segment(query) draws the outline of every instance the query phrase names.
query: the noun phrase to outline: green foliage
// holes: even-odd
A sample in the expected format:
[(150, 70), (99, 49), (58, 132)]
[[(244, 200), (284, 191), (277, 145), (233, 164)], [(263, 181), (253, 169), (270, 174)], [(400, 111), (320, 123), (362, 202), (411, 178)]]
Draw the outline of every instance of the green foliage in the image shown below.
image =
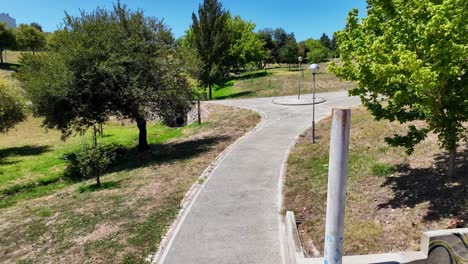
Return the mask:
[(22, 91), (17, 84), (12, 81), (7, 80), (0, 77), (0, 133), (4, 133), (15, 126), (18, 123), (25, 120), (27, 111), (26, 102), (23, 95)]
[(251, 22), (244, 21), (238, 16), (233, 17), (228, 20), (228, 25), (232, 41), (231, 46), (229, 50), (230, 60), (235, 67), (244, 67), (247, 63), (254, 62), (257, 64), (261, 63), (267, 56), (267, 52), (264, 48), (265, 43), (252, 31), (255, 29), (255, 24)]
[(342, 66), (333, 65), (330, 69), (340, 77), (358, 82), (358, 88), (351, 91), (351, 95), (359, 95), (363, 103), (377, 119), (386, 119), (403, 123), (419, 120), (425, 120), (425, 127), (409, 126), (409, 132), (405, 135), (397, 135), (386, 140), (392, 145), (404, 146), (410, 154), (415, 144), (421, 142), (430, 131), (436, 133), (442, 146), (448, 150), (453, 150), (460, 139), (467, 139), (467, 129), (462, 124), (468, 120), (468, 29), (465, 17), (468, 3), (464, 0), (446, 0), (442, 1), (420, 0), (406, 1), (402, 0), (386, 1), (368, 0), (368, 17), (360, 21), (357, 9), (350, 12), (345, 30), (337, 33)]
[(97, 178), (97, 185), (100, 185), (100, 181), (99, 176), (105, 172), (116, 156), (116, 148), (108, 147), (104, 147), (99, 145), (95, 146), (89, 145), (83, 145), (81, 149), (78, 152), (71, 155), (68, 155), (67, 160), (68, 164), (66, 170), (68, 176), (75, 178)]
[(328, 56), (328, 50), (322, 45), (321, 41), (313, 39), (307, 39), (304, 43), (305, 45), (308, 49), (307, 58), (310, 64), (311, 63), (319, 63), (325, 60)]
[(7, 28), (5, 23), (0, 22), (0, 62), (3, 63), (3, 54), (4, 50), (9, 49), (15, 48), (16, 44), (16, 38), (12, 29)]
[(32, 25), (20, 24), (16, 31), (16, 38), (17, 44), (20, 49), (29, 49), (34, 53), (39, 50), (44, 48), (46, 44), (46, 39), (45, 35), (42, 31), (38, 29), (36, 25)]
[(112, 10), (97, 9), (90, 13), (82, 12), (79, 17), (66, 16), (63, 30), (53, 34), (49, 52), (35, 56), (24, 55), (21, 62), (25, 66), (20, 69), (18, 76), (33, 103), (34, 113), (45, 117), (44, 122), (45, 127), (60, 129), (65, 139), (75, 131), (83, 133), (90, 127), (103, 123), (112, 115), (136, 120), (140, 131), (139, 142), (142, 150), (149, 148), (146, 138), (146, 120), (155, 115), (165, 118), (181, 112), (187, 112), (190, 107), (190, 101), (193, 95), (185, 77), (181, 76), (179, 63), (175, 58), (175, 44), (171, 33), (163, 23), (155, 19), (145, 17), (142, 11), (133, 12), (118, 3)]
[(321, 40), (319, 40), (323, 47), (324, 47), (328, 50), (331, 50), (331, 41), (328, 35), (324, 33), (323, 33), (320, 39)]
[(199, 5), (198, 16), (194, 13), (192, 15), (192, 24), (190, 29), (192, 33), (191, 39), (192, 45), (195, 49), (202, 63), (196, 75), (201, 85), (209, 88), (209, 98), (212, 99), (212, 85), (226, 79), (229, 73), (229, 68), (230, 64), (228, 51), (231, 46), (231, 40), (228, 25), (228, 21), (230, 16), (228, 12), (222, 9), (221, 3), (216, 0), (205, 0)]

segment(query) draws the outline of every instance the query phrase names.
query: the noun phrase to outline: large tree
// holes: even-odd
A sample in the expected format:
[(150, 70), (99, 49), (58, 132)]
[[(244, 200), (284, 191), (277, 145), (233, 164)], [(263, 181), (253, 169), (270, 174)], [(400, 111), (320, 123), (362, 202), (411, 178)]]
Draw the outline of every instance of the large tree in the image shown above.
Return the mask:
[(231, 45), (231, 40), (228, 26), (229, 13), (223, 9), (221, 3), (216, 0), (205, 0), (199, 5), (198, 16), (194, 13), (192, 15), (192, 21), (191, 30), (193, 35), (191, 39), (202, 64), (197, 75), (198, 80), (204, 87), (209, 89), (209, 98), (212, 99), (212, 88), (214, 84), (223, 80), (228, 76), (230, 63), (228, 60), (229, 56), (229, 49)]
[(133, 12), (118, 3), (111, 11), (98, 9), (90, 13), (83, 12), (77, 17), (67, 16), (64, 22), (64, 28), (55, 41), (59, 44), (48, 52), (34, 56), (26, 54), (21, 62), (25, 65), (20, 70), (18, 76), (32, 101), (34, 113), (45, 117), (44, 126), (61, 130), (65, 139), (74, 132), (82, 132), (105, 121), (111, 116), (118, 116), (135, 120), (139, 130), (139, 150), (148, 150), (146, 123), (148, 118), (156, 114), (163, 118), (171, 117), (178, 111), (183, 112), (188, 110), (192, 93), (185, 78), (180, 75), (179, 66), (174, 55), (174, 41), (171, 33), (163, 23), (155, 19), (145, 17), (142, 11)]
[(261, 65), (261, 62), (267, 57), (267, 52), (264, 48), (265, 43), (254, 33), (255, 25), (254, 23), (242, 20), (242, 17), (237, 16), (229, 19), (228, 25), (232, 41), (231, 46), (229, 50), (230, 59), (232, 66), (237, 67), (242, 67), (251, 62)]
[(27, 49), (31, 50), (34, 54), (36, 51), (44, 48), (46, 44), (46, 37), (44, 33), (38, 29), (36, 25), (32, 25), (20, 24), (16, 31), (16, 38), (18, 47), (23, 49)]
[(20, 89), (18, 84), (14, 82), (0, 77), (0, 133), (4, 133), (26, 118), (26, 100), (25, 102), (23, 91)]
[(15, 47), (16, 43), (16, 39), (13, 31), (7, 27), (5, 23), (0, 22), (0, 63), (4, 62), (3, 58), (3, 54), (6, 49), (10, 49)]
[(327, 48), (322, 45), (321, 41), (317, 40), (310, 38), (312, 39), (308, 39), (304, 42), (308, 49), (307, 58), (310, 64), (311, 63), (319, 63), (323, 61), (327, 58), (327, 54), (328, 52)]
[[(337, 34), (342, 66), (334, 66), (330, 69), (340, 77), (358, 82), (357, 88), (351, 91), (351, 95), (359, 95), (363, 103), (377, 119), (386, 119), (403, 123), (409, 123), (408, 133), (404, 135), (396, 135), (385, 140), (392, 146), (404, 146), (410, 154), (415, 145), (424, 140), (429, 132), (437, 134), (441, 145), (450, 153), (448, 175), (454, 175), (456, 152), (458, 140), (467, 140), (467, 129), (463, 122), (468, 121), (468, 32), (466, 16), (468, 1), (464, 0), (396, 0), (390, 1), (368, 0), (367, 18), (359, 20), (357, 10), (351, 11), (347, 20), (347, 28)], [(423, 120), (425, 125), (421, 127), (411, 123), (417, 120)]]

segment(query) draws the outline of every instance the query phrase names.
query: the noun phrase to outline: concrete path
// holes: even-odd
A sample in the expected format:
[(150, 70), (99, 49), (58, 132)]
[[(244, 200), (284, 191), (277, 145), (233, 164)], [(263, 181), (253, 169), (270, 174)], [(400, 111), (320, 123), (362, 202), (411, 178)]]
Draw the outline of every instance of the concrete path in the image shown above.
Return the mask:
[[(168, 241), (166, 250), (162, 252), (161, 262), (167, 264), (226, 264), (244, 263), (249, 264), (269, 264), (284, 263), (283, 230), (280, 214), (282, 199), (283, 171), (290, 147), (298, 135), (311, 125), (312, 115), (312, 106), (285, 106), (272, 104), (272, 98), (255, 98), (251, 99), (226, 100), (215, 103), (256, 110), (264, 115), (263, 123), (257, 130), (235, 146), (232, 150), (217, 166), (203, 188), (191, 203), (175, 229), (174, 234)], [(345, 91), (319, 95), (328, 101), (316, 106), (316, 121), (330, 115), (332, 107), (351, 107), (359, 104), (359, 98), (348, 98)]]

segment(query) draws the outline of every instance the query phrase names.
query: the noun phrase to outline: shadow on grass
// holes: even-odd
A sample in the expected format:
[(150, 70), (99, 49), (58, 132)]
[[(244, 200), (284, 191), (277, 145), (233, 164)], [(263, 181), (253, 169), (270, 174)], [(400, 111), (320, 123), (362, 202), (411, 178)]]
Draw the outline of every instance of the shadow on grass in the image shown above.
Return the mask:
[(457, 164), (457, 174), (453, 177), (446, 176), (446, 168), (448, 155), (440, 155), (435, 158), (435, 166), (433, 167), (412, 169), (406, 164), (397, 165), (397, 177), (389, 177), (383, 185), (391, 188), (394, 193), (394, 197), (387, 202), (379, 205), (379, 209), (388, 207), (395, 208), (404, 208), (408, 207), (413, 208), (420, 204), (429, 202), (429, 209), (424, 219), (428, 221), (437, 220), (444, 218), (455, 218), (468, 222), (468, 177), (466, 176), (468, 172), (468, 147), (463, 152), (458, 153)]
[(220, 100), (232, 98), (237, 98), (239, 97), (252, 95), (255, 92), (251, 91), (242, 91), (244, 92), (239, 92), (223, 96), (217, 96), (213, 99), (218, 100)]
[(143, 152), (138, 152), (137, 148), (132, 149), (121, 159), (116, 161), (114, 166), (109, 172), (113, 172), (131, 170), (155, 164), (173, 162), (188, 159), (210, 150), (211, 147), (219, 142), (227, 139), (229, 137), (223, 136), (218, 136), (214, 137), (210, 137), (201, 139), (180, 142), (161, 144), (151, 144), (151, 151)]
[(16, 72), (21, 65), (20, 64), (4, 63), (0, 63), (0, 70), (13, 71), (15, 71)]
[(106, 181), (108, 182), (103, 182), (99, 187), (97, 184), (83, 185), (78, 188), (78, 190), (80, 193), (91, 192), (99, 191), (108, 189), (112, 189), (119, 188), (121, 184), (121, 181)]
[(0, 149), (0, 165), (7, 165), (17, 163), (17, 161), (13, 161), (9, 162), (3, 161), (5, 159), (9, 157), (16, 156), (34, 156), (42, 154), (46, 152), (50, 151), (50, 146), (42, 146), (24, 145), (26, 146), (17, 147), (13, 147), (2, 149)]
[(271, 74), (271, 73), (263, 71), (257, 71), (255, 72), (245, 72), (240, 75), (240, 76), (233, 78), (236, 80), (243, 80), (253, 78), (257, 78), (267, 76)]

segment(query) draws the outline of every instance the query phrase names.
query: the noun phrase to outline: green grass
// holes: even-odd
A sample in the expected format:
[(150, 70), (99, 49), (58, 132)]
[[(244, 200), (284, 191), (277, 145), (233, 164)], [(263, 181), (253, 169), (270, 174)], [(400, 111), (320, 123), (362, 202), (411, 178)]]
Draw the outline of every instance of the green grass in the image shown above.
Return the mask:
[[(308, 71), (306, 65), (303, 66), (303, 72), (298, 71), (297, 66), (293, 65), (290, 70), (288, 67), (280, 67), (268, 69), (241, 73), (240, 76), (236, 76), (231, 80), (220, 86), (213, 87), (213, 99), (219, 100), (233, 98), (262, 97), (293, 95), (297, 94), (300, 80), (301, 90), (301, 94), (312, 93), (312, 75)], [(321, 63), (321, 73), (316, 75), (316, 92), (318, 93), (352, 89), (356, 85), (352, 82), (342, 82), (335, 76), (327, 71), (328, 63)]]
[[(350, 255), (378, 253), (395, 251), (418, 250), (421, 233), (430, 229), (447, 229), (447, 220), (466, 222), (468, 201), (466, 194), (467, 185), (458, 179), (448, 179), (440, 169), (447, 156), (442, 155), (435, 135), (431, 135), (423, 142), (417, 145), (412, 156), (407, 156), (402, 148), (389, 147), (385, 142), (385, 137), (406, 133), (407, 128), (402, 124), (385, 121), (377, 121), (363, 108), (353, 109), (351, 116), (351, 126), (348, 164), (344, 254)], [(289, 157), (285, 185), (284, 211), (292, 211), (305, 221), (299, 226), (303, 241), (312, 240), (315, 247), (322, 253), (325, 228), (329, 148), (331, 119), (327, 118), (317, 124), (316, 133), (318, 137), (316, 144), (310, 143), (311, 131), (307, 131), (295, 146)], [(452, 180), (458, 184), (459, 188), (444, 188)], [(451, 206), (440, 206), (439, 201), (450, 201)], [(423, 126), (420, 121), (414, 125)]]
[[(22, 140), (15, 137), (15, 130), (6, 135), (0, 135), (0, 179), (0, 195), (7, 196), (0, 199), (0, 207), (8, 206), (20, 200), (29, 199), (49, 194), (56, 190), (68, 186), (74, 182), (64, 178), (64, 171), (66, 164), (65, 156), (80, 149), (82, 145), (91, 142), (91, 137), (89, 133), (86, 136), (70, 138), (67, 142), (53, 141), (56, 144), (41, 144), (40, 137), (56, 136), (60, 136), (56, 133), (48, 134), (33, 126), (39, 124), (38, 120), (30, 118), (28, 122), (20, 125), (19, 129), (30, 129), (41, 135), (36, 135), (38, 145), (26, 144), (18, 144)], [(136, 148), (138, 141), (138, 130), (135, 125), (123, 126), (117, 123), (110, 123), (104, 126), (104, 136), (98, 138), (99, 144), (106, 145), (116, 145), (123, 146), (129, 149)], [(168, 141), (182, 136), (184, 129), (189, 129), (199, 126), (195, 124), (185, 128), (171, 128), (158, 124), (150, 124), (148, 127), (148, 140), (149, 144), (161, 144)]]

